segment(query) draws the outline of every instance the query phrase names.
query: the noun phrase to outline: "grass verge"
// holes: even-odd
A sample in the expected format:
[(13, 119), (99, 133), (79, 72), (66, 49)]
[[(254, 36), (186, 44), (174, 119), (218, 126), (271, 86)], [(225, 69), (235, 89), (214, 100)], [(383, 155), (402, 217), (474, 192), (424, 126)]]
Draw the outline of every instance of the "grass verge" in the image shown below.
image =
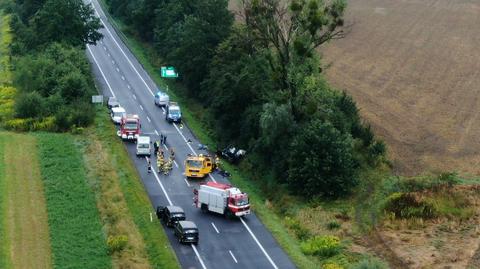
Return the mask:
[[(122, 141), (118, 139), (115, 128), (109, 119), (107, 110), (99, 107), (92, 133), (87, 133), (85, 140), (94, 141), (99, 148), (98, 150), (104, 151), (100, 155), (106, 154), (106, 159), (102, 157), (102, 162), (107, 161), (110, 167), (100, 172), (104, 174), (98, 179), (114, 176), (114, 180), (103, 187), (106, 192), (113, 187), (119, 189), (113, 193), (107, 194), (113, 198), (109, 205), (117, 208), (113, 210), (119, 212), (118, 216), (115, 214), (105, 221), (109, 222), (122, 222), (119, 218), (127, 217), (132, 219), (140, 236), (135, 236), (138, 247), (140, 244), (145, 251), (151, 268), (180, 268), (180, 265), (164, 231), (155, 218), (153, 222), (150, 221), (150, 214), (153, 209), (136, 169), (129, 156)], [(130, 231), (134, 228), (126, 227), (124, 224), (118, 223), (120, 225), (114, 225), (115, 229), (122, 229)], [(118, 233), (120, 231), (110, 231)], [(137, 253), (133, 253), (132, 258)]]
[[(5, 171), (5, 164), (2, 158), (0, 161), (0, 236), (3, 240), (0, 241), (0, 269), (11, 268), (11, 262), (8, 255), (8, 241), (6, 237), (6, 220), (7, 222), (6, 214), (7, 186), (6, 182)], [(0, 135), (0, 156), (5, 156), (5, 137)]]
[(38, 141), (41, 174), (43, 180), (47, 204), (54, 268), (111, 268), (111, 260), (107, 252), (105, 236), (102, 229), (94, 195), (88, 185), (82, 155), (75, 144), (73, 136), (64, 134), (44, 134), (35, 134)]
[(39, 167), (38, 154), (36, 150), (36, 139), (32, 135), (18, 134), (6, 132), (1, 132), (0, 138), (5, 144), (3, 153), (4, 173), (3, 177), (7, 186), (3, 194), (6, 199), (6, 205), (5, 209), (6, 215), (6, 236), (7, 248), (10, 258), (11, 264), (13, 268), (52, 268), (52, 261), (47, 214), (47, 210)]

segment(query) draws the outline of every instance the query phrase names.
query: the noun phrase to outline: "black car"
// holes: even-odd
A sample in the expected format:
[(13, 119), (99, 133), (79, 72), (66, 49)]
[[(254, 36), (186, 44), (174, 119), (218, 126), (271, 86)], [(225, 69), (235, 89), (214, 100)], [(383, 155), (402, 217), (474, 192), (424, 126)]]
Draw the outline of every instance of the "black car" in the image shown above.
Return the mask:
[(217, 155), (219, 155), (223, 158), (227, 160), (229, 162), (235, 164), (237, 163), (245, 156), (246, 152), (245, 150), (236, 148), (237, 147), (232, 146), (228, 146), (222, 150), (217, 150)]
[(198, 228), (197, 227), (194, 222), (190, 221), (180, 221), (176, 224), (174, 232), (180, 243), (189, 243), (198, 244), (199, 238)]
[(157, 218), (163, 220), (168, 227), (172, 227), (179, 221), (185, 220), (185, 215), (184, 211), (181, 207), (175, 206), (170, 206), (162, 207), (164, 206), (161, 206), (157, 207), (156, 212)]

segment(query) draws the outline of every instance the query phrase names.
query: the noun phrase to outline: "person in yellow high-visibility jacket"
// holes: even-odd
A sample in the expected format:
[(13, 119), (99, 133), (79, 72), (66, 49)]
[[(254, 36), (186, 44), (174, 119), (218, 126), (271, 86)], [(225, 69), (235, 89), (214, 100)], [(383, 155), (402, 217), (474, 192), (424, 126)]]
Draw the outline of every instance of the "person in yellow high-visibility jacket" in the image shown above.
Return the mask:
[(164, 159), (162, 155), (158, 154), (157, 157), (157, 161), (158, 173), (160, 173), (160, 172), (163, 167), (164, 163)]

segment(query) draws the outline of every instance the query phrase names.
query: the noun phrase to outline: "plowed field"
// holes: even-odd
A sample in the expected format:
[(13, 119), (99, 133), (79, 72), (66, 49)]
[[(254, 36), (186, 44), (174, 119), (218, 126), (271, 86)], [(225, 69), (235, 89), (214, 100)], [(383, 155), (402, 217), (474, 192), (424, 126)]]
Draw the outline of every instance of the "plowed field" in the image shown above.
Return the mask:
[(344, 39), (334, 41), (322, 49), (324, 65), (330, 65), (326, 72), (329, 82), (338, 88), (347, 90), (357, 102), (363, 116), (373, 127), (377, 135), (388, 143), (390, 157), (394, 163), (396, 173), (407, 175), (448, 170), (454, 170), (464, 174), (476, 175), (480, 174), (480, 72), (480, 1), (472, 0), (357, 0), (348, 2), (347, 22), (353, 23), (351, 31)]

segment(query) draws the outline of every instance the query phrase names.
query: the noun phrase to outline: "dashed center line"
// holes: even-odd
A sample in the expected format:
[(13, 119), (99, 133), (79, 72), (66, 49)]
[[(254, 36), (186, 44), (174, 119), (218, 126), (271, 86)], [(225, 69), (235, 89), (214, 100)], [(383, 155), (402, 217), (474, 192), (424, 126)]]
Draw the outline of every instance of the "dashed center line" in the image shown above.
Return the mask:
[(120, 71), (118, 67), (117, 66), (116, 70), (118, 73)]
[(219, 231), (213, 222), (211, 222), (211, 224), (217, 233), (218, 235), (219, 233)]
[(131, 86), (127, 84), (127, 88), (130, 89), (131, 89)]
[(137, 99), (136, 95), (134, 94), (132, 95), (135, 100)]
[(139, 105), (141, 110), (143, 111), (144, 109), (142, 105)]
[(235, 263), (238, 263), (237, 259), (236, 259), (231, 250), (229, 250), (229, 252)]
[(187, 179), (185, 178), (183, 178), (188, 187), (190, 187), (190, 185)]
[(103, 46), (104, 50), (106, 51), (107, 50), (106, 46)]
[(112, 60), (112, 64), (115, 64), (115, 62), (116, 61)]
[(151, 122), (150, 118), (147, 116), (146, 117), (149, 123), (150, 122)]
[(155, 133), (158, 137), (159, 134), (157, 130), (155, 130)]
[(125, 78), (122, 74), (121, 79), (124, 80), (125, 80)]

